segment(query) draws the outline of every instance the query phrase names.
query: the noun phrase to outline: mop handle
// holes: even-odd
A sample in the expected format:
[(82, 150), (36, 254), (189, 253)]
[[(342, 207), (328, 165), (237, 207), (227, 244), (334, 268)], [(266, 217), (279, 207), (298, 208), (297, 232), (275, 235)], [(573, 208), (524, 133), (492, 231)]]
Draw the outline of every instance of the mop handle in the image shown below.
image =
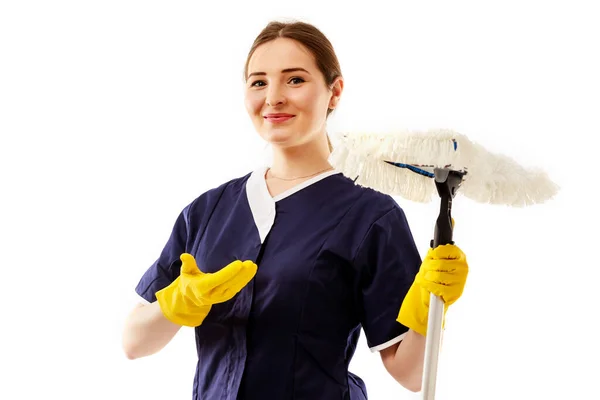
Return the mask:
[[(423, 372), (422, 381), (422, 392), (424, 400), (434, 400), (435, 397), (438, 363), (442, 337), (442, 328), (444, 312), (444, 304), (442, 300), (433, 294), (430, 294), (430, 299)], [(436, 185), (441, 199), (440, 206), (440, 212), (435, 226), (434, 237), (431, 244), (432, 248), (452, 243), (453, 227), (451, 215), (452, 199), (459, 184), (462, 176), (447, 169), (435, 170)]]
[[(422, 386), (423, 400), (435, 400), (436, 382), (437, 378), (438, 362), (442, 337), (442, 329), (444, 305), (443, 301), (432, 293), (430, 295), (426, 343), (424, 358), (424, 364)], [(433, 248), (446, 243), (440, 243), (442, 238), (440, 237), (439, 220), (436, 229), (436, 238), (433, 242)], [(451, 242), (451, 240), (442, 240), (445, 242)], [(442, 230), (447, 232), (447, 229)]]
[(442, 300), (433, 294), (430, 294), (430, 302), (428, 320), (428, 332), (426, 338), (426, 345), (424, 359), (424, 363), (422, 387), (423, 400), (435, 400), (436, 381), (438, 366), (438, 362), (442, 337), (442, 327), (444, 304)]

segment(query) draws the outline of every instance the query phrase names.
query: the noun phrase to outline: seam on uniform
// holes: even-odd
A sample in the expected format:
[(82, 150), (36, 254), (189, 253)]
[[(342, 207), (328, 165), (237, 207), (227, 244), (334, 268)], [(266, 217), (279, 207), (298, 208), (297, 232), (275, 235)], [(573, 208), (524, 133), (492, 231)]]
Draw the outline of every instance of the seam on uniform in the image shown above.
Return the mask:
[[(325, 245), (334, 233), (339, 227), (353, 208), (354, 208), (357, 202), (361, 199), (364, 194), (364, 191), (348, 209), (344, 215), (340, 220), (336, 226), (332, 229), (332, 233), (323, 241), (317, 253), (319, 255)], [(304, 308), (306, 303), (305, 300), (308, 294), (308, 284), (305, 291), (303, 297), (302, 308), (300, 312), (300, 317), (298, 325), (296, 329), (296, 334), (298, 334), (300, 324), (303, 319), (305, 308)], [(308, 281), (312, 277), (317, 261), (316, 259), (312, 264), (310, 271), (308, 275)]]
[[(364, 243), (377, 223), (388, 216), (393, 212), (398, 209), (398, 205), (394, 205), (394, 206), (374, 221), (370, 226), (365, 235), (361, 241), (357, 249), (356, 253), (352, 259), (352, 263), (356, 265), (356, 259), (362, 252)], [(367, 270), (370, 276), (371, 272), (368, 264), (367, 266)], [(362, 328), (364, 329), (363, 321), (361, 321)], [(362, 271), (357, 272), (362, 276)], [(377, 345), (381, 347), (381, 344)], [(402, 338), (404, 336), (399, 336)], [(371, 347), (371, 351), (373, 351)], [(397, 339), (398, 337), (394, 338)], [(365, 333), (366, 335), (366, 330)]]
[[(188, 249), (192, 252), (193, 249), (198, 247), (200, 242), (203, 238), (212, 217), (227, 188), (228, 188), (232, 181), (229, 181), (224, 185), (207, 218), (202, 231), (194, 241), (191, 246), (191, 249)], [(188, 251), (187, 242), (186, 244), (186, 251)]]
[[(204, 229), (202, 231), (199, 235), (197, 239), (194, 240), (189, 251), (192, 252), (192, 249), (199, 247), (199, 243), (203, 238), (207, 228), (214, 213), (226, 190), (233, 181), (230, 181), (223, 185), (222, 189), (209, 214), (204, 225)], [(196, 373), (194, 378), (196, 386), (200, 391), (200, 374)], [(187, 240), (186, 242), (185, 250), (188, 251)], [(197, 334), (196, 328), (195, 333)], [(195, 394), (197, 397), (198, 393)]]
[[(299, 329), (303, 321), (304, 316), (305, 312), (306, 303), (306, 299), (308, 295), (310, 285), (306, 284), (305, 293), (303, 294), (302, 305), (299, 315), (298, 323), (295, 331), (296, 343), (294, 350), (293, 363), (292, 368), (294, 368), (297, 357), (299, 336)], [(353, 209), (361, 198), (365, 195), (366, 192), (362, 192), (352, 204), (346, 212), (332, 230), (331, 234), (323, 241), (317, 253), (320, 254), (323, 248), (344, 221), (347, 216)], [(309, 273), (307, 277), (307, 282), (310, 280), (317, 264), (317, 260), (315, 260), (312, 265)], [(294, 372), (292, 382), (292, 392), (295, 398), (296, 375)]]
[(364, 244), (364, 243), (371, 232), (374, 226), (380, 221), (386, 217), (392, 212), (398, 208), (394, 206), (383, 214), (382, 216), (378, 218), (373, 222), (372, 222), (364, 236), (361, 240), (356, 252), (352, 258), (351, 263), (355, 263), (357, 257), (360, 253)]

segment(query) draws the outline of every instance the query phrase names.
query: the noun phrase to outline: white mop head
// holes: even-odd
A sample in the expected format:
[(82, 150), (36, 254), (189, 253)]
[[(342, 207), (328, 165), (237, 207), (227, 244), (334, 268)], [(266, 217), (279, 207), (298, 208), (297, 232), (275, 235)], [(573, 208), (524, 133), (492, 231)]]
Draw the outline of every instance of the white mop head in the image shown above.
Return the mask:
[(408, 169), (396, 167), (385, 162), (389, 161), (413, 165), (443, 168), (448, 167), (454, 170), (467, 172), (458, 192), (477, 202), (515, 206), (524, 206), (543, 202), (553, 197), (559, 188), (550, 180), (545, 172), (538, 169), (526, 169), (508, 157), (490, 152), (480, 145), (470, 141), (465, 136), (450, 130), (430, 130), (428, 131), (404, 131), (385, 133), (341, 133), (333, 137), (334, 149), (329, 160), (335, 168), (351, 179), (357, 179), (355, 183), (392, 195), (397, 195), (418, 202), (429, 202), (437, 192), (431, 178), (413, 172)]

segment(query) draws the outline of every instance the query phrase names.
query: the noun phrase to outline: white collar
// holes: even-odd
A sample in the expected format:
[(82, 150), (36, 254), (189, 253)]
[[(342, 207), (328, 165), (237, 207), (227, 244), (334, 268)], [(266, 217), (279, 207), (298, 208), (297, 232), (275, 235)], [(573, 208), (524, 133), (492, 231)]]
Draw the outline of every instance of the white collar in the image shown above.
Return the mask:
[(268, 168), (267, 166), (263, 166), (253, 171), (246, 183), (246, 191), (249, 204), (253, 217), (255, 223), (260, 235), (261, 243), (263, 243), (274, 222), (275, 216), (275, 203), (321, 180), (341, 172), (334, 169), (320, 174), (295, 186), (284, 192), (274, 197), (271, 196), (268, 190), (265, 179), (265, 175)]

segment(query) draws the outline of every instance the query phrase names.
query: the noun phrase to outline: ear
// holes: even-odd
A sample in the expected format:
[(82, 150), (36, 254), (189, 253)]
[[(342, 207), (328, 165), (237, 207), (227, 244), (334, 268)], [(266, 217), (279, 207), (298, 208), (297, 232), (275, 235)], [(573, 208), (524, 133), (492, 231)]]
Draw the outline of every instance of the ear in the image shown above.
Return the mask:
[(332, 94), (329, 104), (329, 109), (335, 109), (337, 106), (340, 100), (343, 90), (344, 86), (344, 82), (342, 77), (337, 77), (339, 78), (336, 78), (331, 86), (331, 90)]

